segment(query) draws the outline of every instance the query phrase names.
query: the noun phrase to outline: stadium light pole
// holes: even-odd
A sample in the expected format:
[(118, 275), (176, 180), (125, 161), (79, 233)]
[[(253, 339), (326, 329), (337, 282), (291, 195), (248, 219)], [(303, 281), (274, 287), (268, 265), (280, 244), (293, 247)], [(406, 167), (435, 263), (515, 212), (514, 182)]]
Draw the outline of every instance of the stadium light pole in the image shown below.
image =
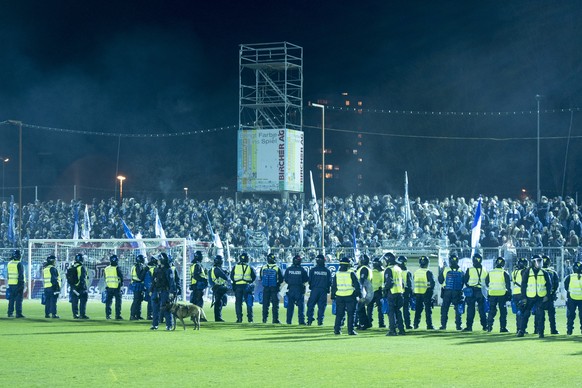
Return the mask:
[(324, 238), (325, 230), (325, 173), (325, 106), (321, 104), (312, 103), (311, 106), (322, 109), (322, 184), (322, 223), (321, 240), (321, 244), (322, 254), (325, 254), (325, 248), (324, 244), (325, 240)]
[(11, 160), (7, 157), (2, 157), (4, 156), (0, 157), (2, 161), (2, 200), (4, 200), (5, 196), (5, 164), (9, 162)]
[(539, 203), (541, 199), (540, 178), (540, 101), (542, 97), (543, 96), (538, 94), (537, 96), (536, 94), (537, 106), (537, 202)]
[(118, 181), (119, 179), (120, 185), (120, 201), (122, 201), (123, 193), (123, 182), (126, 178), (125, 176), (119, 175), (117, 177)]

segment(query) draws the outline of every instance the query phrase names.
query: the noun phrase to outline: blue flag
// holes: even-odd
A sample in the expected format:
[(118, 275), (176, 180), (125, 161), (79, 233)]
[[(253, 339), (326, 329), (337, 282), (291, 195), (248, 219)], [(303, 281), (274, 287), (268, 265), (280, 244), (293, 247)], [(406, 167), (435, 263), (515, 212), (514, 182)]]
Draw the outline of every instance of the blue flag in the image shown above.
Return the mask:
[(73, 239), (78, 241), (79, 237), (78, 216), (78, 212), (79, 212), (78, 206), (75, 207), (74, 220), (74, 221)]
[[(121, 219), (123, 228), (126, 236), (127, 236), (128, 239), (134, 239), (135, 241), (135, 237), (123, 219)], [(138, 248), (139, 244), (136, 242), (132, 242), (131, 244), (134, 248)]]
[(14, 217), (15, 219), (14, 201), (14, 197), (15, 196), (11, 195), (9, 219), (8, 232), (7, 236), (9, 242), (14, 243), (16, 239), (15, 236), (15, 222)]
[(478, 245), (480, 238), (481, 227), (482, 213), (481, 209), (482, 199), (483, 198), (479, 197), (474, 219), (472, 225), (471, 247), (472, 249), (471, 255), (473, 255), (478, 247)]

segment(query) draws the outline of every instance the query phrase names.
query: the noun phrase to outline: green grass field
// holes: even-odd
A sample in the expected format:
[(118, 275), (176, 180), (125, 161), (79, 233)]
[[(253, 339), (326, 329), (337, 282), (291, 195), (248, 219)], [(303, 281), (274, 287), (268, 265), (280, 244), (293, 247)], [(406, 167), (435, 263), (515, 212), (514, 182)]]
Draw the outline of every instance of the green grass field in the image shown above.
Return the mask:
[[(329, 307), (324, 327), (252, 323), (235, 324), (233, 304), (225, 308), (225, 323), (205, 322), (198, 333), (189, 321), (185, 333), (179, 325), (175, 332), (149, 331), (149, 321), (108, 321), (104, 319), (104, 305), (98, 302), (88, 302), (89, 321), (71, 320), (70, 304), (59, 301), (60, 320), (44, 319), (44, 307), (37, 301), (25, 301), (24, 312), (26, 319), (6, 319), (7, 301), (0, 301), (0, 351), (1, 357), (0, 380), (2, 386), (202, 386), (339, 387), (436, 386), (581, 386), (582, 339), (576, 322), (575, 336), (565, 336), (565, 309), (558, 309), (558, 327), (562, 334), (539, 339), (532, 335), (519, 339), (512, 334), (499, 334), (497, 324), (493, 333), (412, 330), (405, 336), (385, 337), (386, 330), (375, 328), (361, 332), (358, 336), (334, 336), (332, 327), (334, 318)], [(124, 301), (122, 314), (128, 319), (130, 302)], [(255, 305), (255, 321), (261, 321), (260, 307)], [(514, 315), (509, 315), (510, 329), (514, 331)], [(207, 305), (206, 314), (213, 319), (211, 309)], [(437, 307), (433, 313), (438, 317), (440, 313)], [(282, 307), (279, 312), (284, 316), (286, 310)], [(533, 317), (528, 328), (533, 329)]]

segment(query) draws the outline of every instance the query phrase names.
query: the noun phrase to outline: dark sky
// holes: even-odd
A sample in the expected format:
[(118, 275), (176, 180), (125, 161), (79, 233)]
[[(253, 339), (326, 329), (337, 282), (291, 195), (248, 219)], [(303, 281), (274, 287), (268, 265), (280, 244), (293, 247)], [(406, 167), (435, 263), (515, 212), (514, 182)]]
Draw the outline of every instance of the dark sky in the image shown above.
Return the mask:
[[(110, 134), (150, 134), (183, 132), (230, 126), (225, 130), (171, 138), (135, 138), (76, 134), (24, 127), (23, 185), (27, 187), (40, 186), (40, 199), (71, 197), (74, 183), (79, 187), (78, 196), (113, 195), (116, 171), (128, 176), (123, 190), (134, 195), (163, 193), (178, 195), (186, 185), (192, 193), (214, 191), (225, 185), (232, 192), (236, 186), (236, 125), (238, 121), (238, 44), (288, 41), (304, 48), (304, 102), (345, 92), (361, 97), (367, 109), (455, 112), (459, 115), (392, 114), (366, 112), (362, 130), (375, 133), (365, 140), (372, 144), (367, 153), (368, 173), (365, 191), (372, 193), (401, 193), (404, 170), (409, 172), (411, 195), (427, 197), (488, 194), (517, 197), (521, 188), (536, 192), (536, 94), (541, 94), (542, 191), (548, 195), (573, 195), (582, 188), (574, 167), (582, 161), (580, 113), (555, 110), (581, 107), (582, 41), (582, 3), (578, 1), (364, 1), (130, 1), (101, 2), (73, 1), (4, 1), (0, 7), (0, 121), (15, 120), (40, 126)], [(14, 126), (2, 125), (0, 129), (0, 153), (14, 159), (5, 166), (7, 192), (13, 194), (18, 183), (17, 169), (18, 139)], [(319, 111), (305, 107), (304, 114), (306, 137), (306, 171), (317, 161)], [(343, 129), (353, 113), (329, 112), (330, 128)], [(481, 112), (480, 116), (461, 116), (459, 112)], [(481, 113), (518, 112), (493, 116)], [(511, 141), (486, 140), (512, 137)]]

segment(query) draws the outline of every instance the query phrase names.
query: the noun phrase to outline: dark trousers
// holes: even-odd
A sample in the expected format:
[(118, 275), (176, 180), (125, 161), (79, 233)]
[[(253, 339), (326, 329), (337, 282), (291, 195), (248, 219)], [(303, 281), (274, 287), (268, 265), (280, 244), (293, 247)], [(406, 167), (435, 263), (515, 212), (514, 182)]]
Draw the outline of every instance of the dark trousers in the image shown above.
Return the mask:
[(401, 333), (404, 333), (404, 326), (402, 312), (401, 310), (403, 305), (403, 294), (391, 294), (387, 296), (388, 302), (388, 306), (389, 333), (396, 333), (396, 330)]
[(57, 314), (57, 309), (58, 293), (56, 296), (52, 287), (47, 287), (49, 288), (44, 288), (45, 304), (45, 316), (47, 317), (51, 314), (54, 316), (58, 315)]
[(225, 304), (225, 299), (226, 293), (228, 289), (225, 287), (217, 286), (213, 286), (214, 309), (214, 315), (215, 321), (222, 320), (222, 309)]
[(22, 315), (22, 310), (23, 296), (24, 290), (23, 286), (15, 285), (9, 285), (10, 292), (10, 296), (8, 306), (8, 316), (12, 316), (15, 310), (17, 317)]
[(253, 313), (252, 304), (253, 303), (249, 304), (249, 298), (255, 298), (252, 294), (252, 289), (246, 284), (240, 285), (234, 285), (235, 301), (235, 310), (237, 318), (237, 321), (242, 321), (243, 314), (242, 309), (243, 300), (246, 305), (247, 309), (247, 316), (248, 322), (253, 322)]
[(71, 303), (73, 315), (75, 317), (82, 317), (86, 316), (86, 307), (88, 298), (88, 294), (86, 290), (79, 291), (71, 289)]
[(462, 291), (458, 291), (443, 289), (442, 300), (443, 298), (441, 309), (441, 327), (445, 330), (447, 325), (448, 319), (448, 312), (451, 305), (452, 305), (455, 313), (455, 324), (457, 330), (461, 330), (462, 326), (461, 318), (461, 314), (459, 310), (459, 306), (462, 302)]
[(574, 321), (576, 316), (576, 309), (578, 309), (578, 316), (580, 328), (582, 334), (582, 300), (574, 300), (569, 297), (567, 300), (566, 305), (567, 329), (567, 334), (572, 334), (574, 325)]
[(133, 301), (132, 302), (131, 309), (131, 313), (130, 314), (132, 318), (136, 319), (141, 317), (142, 307), (142, 303), (144, 299), (144, 295), (143, 286), (141, 283), (138, 285), (134, 285)]
[(482, 292), (482, 289), (478, 287), (473, 287), (473, 296), (466, 298), (467, 308), (466, 328), (472, 329), (476, 311), (474, 306), (477, 305), (481, 325), (484, 330), (487, 328), (487, 318), (485, 312), (485, 298)]
[(341, 333), (341, 327), (343, 323), (344, 317), (347, 311), (347, 323), (348, 333), (354, 333), (354, 327), (356, 307), (357, 302), (355, 296), (336, 296), (335, 300), (336, 306), (336, 315), (334, 327), (334, 333)]
[(385, 327), (384, 316), (382, 309), (382, 290), (375, 290), (373, 300), (368, 304), (367, 308), (368, 320), (371, 325), (373, 321), (373, 316), (374, 306), (377, 310), (379, 327)]
[(515, 305), (516, 313), (516, 325), (517, 331), (521, 330), (525, 333), (527, 326), (523, 327), (523, 318), (525, 311), (525, 306), (524, 302), (520, 302), (525, 298), (520, 294), (513, 294), (512, 297), (512, 304)]
[(279, 323), (279, 308), (278, 287), (264, 287), (263, 290), (262, 316), (263, 323), (267, 321), (269, 313), (269, 308), (272, 304), (272, 323)]
[(307, 323), (310, 324), (314, 321), (315, 306), (317, 305), (318, 309), (317, 319), (318, 325), (322, 325), (323, 323), (327, 301), (327, 289), (321, 288), (313, 288), (311, 292), (307, 302)]
[(201, 289), (195, 288), (195, 289), (191, 291), (190, 298), (190, 303), (192, 303), (202, 308), (204, 303), (203, 297), (205, 289)]
[(295, 304), (298, 308), (298, 321), (300, 325), (305, 324), (305, 318), (304, 311), (305, 307), (304, 294), (300, 288), (293, 288), (289, 287), (287, 294), (288, 302), (287, 306), (286, 323), (291, 324), (293, 318)]
[(410, 328), (411, 324), (410, 307), (410, 300), (412, 296), (412, 295), (411, 291), (407, 290), (403, 293), (403, 300), (402, 311), (404, 324), (406, 328)]
[(169, 310), (166, 306), (169, 301), (169, 291), (158, 291), (152, 293), (152, 308), (153, 312), (152, 326), (158, 327), (163, 315), (166, 324), (166, 328), (172, 328), (172, 315)]
[(106, 307), (105, 305), (106, 318), (111, 316), (112, 309), (111, 307), (113, 298), (115, 298), (115, 314), (116, 318), (121, 316), (121, 290), (118, 288), (106, 288)]
[(414, 318), (414, 327), (416, 328), (419, 326), (423, 309), (425, 312), (425, 314), (427, 329), (433, 329), (432, 316), (432, 293), (427, 292), (424, 294), (415, 294), (415, 304), (416, 308)]
[(537, 334), (542, 335), (544, 334), (545, 324), (545, 312), (544, 307), (543, 298), (537, 296), (533, 298), (528, 297), (526, 302), (525, 309), (523, 316), (522, 327), (521, 331), (525, 332), (525, 328), (527, 327), (528, 321), (531, 314), (531, 310), (535, 307), (535, 322), (534, 326)]
[[(555, 295), (551, 294), (553, 295), (549, 295), (549, 300), (545, 303), (545, 307), (547, 311), (548, 315), (548, 318), (551, 332), (553, 333), (557, 332), (556, 323), (556, 311), (554, 302), (555, 296)], [(537, 326), (536, 328), (536, 333), (537, 331)]]
[(501, 296), (493, 296), (489, 295), (489, 302), (490, 306), (487, 321), (487, 328), (490, 332), (493, 326), (494, 320), (496, 316), (498, 308), (500, 312), (500, 329), (505, 330), (507, 326), (507, 308), (506, 304), (507, 298), (505, 295)]

